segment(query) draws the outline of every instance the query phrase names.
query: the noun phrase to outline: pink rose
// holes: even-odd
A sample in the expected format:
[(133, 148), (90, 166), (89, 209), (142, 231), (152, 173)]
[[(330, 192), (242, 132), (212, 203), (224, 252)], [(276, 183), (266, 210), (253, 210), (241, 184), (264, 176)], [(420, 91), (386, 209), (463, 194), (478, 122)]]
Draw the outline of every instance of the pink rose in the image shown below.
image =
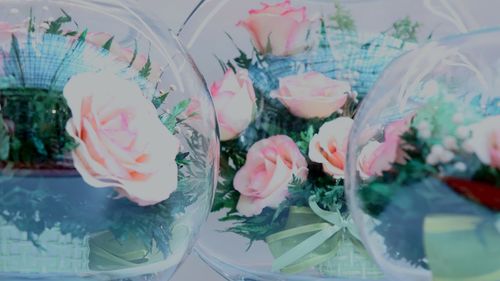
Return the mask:
[(160, 121), (155, 108), (142, 94), (138, 86), (132, 82), (107, 73), (85, 73), (73, 77), (64, 88), (64, 96), (72, 113), (72, 117), (68, 122), (66, 127), (67, 131), (79, 144), (72, 154), (75, 167), (88, 184), (96, 188), (115, 187), (120, 194), (142, 206), (152, 205), (166, 200), (177, 187), (178, 168), (175, 159), (179, 151), (179, 142)]
[(399, 142), (395, 142), (393, 139), (383, 143), (381, 143), (374, 141), (369, 142), (362, 150), (358, 158), (358, 170), (362, 179), (366, 180), (374, 176), (380, 176), (383, 172), (391, 169), (396, 157), (394, 153), (398, 149), (394, 149), (399, 145)]
[(500, 169), (500, 116), (492, 116), (484, 119), (480, 122), (470, 126), (470, 131), (472, 132), (472, 136), (469, 142), (470, 146), (481, 161), (485, 164), (490, 165), (495, 168)]
[(238, 171), (234, 179), (234, 188), (241, 193), (237, 208), (240, 213), (245, 216), (252, 216), (260, 214), (264, 208), (268, 207), (273, 208), (277, 208), (286, 198), (288, 194), (288, 187), (294, 177), (304, 180), (307, 178), (307, 162), (292, 139), (287, 136), (279, 135), (255, 143), (248, 152), (245, 165)]
[(220, 129), (221, 139), (223, 141), (234, 139), (249, 126), (253, 119), (256, 108), (256, 99), (253, 85), (246, 70), (240, 70), (236, 73), (230, 69), (225, 74), (223, 80), (214, 83), (211, 88), (211, 93), (217, 116)]
[(323, 168), (326, 173), (333, 176), (335, 178), (343, 178), (345, 169), (346, 159), (348, 140), (353, 123), (352, 118), (341, 117), (323, 124), (318, 134), (314, 135), (309, 145), (309, 157), (313, 162), (323, 164)]
[(351, 89), (349, 83), (331, 79), (320, 73), (315, 72), (305, 73), (280, 79), (280, 88), (271, 94), (271, 96), (279, 99), (288, 109), (295, 116), (307, 119), (318, 118), (326, 118), (330, 116), (335, 112), (342, 108), (346, 102)]
[(385, 139), (383, 143), (381, 143), (374, 141), (369, 142), (362, 150), (358, 158), (358, 168), (361, 178), (365, 180), (374, 176), (380, 176), (383, 172), (391, 170), (394, 163), (398, 163), (405, 164), (407, 156), (403, 149), (404, 144), (401, 139), (401, 136), (409, 129), (411, 118), (401, 119), (388, 125), (385, 130)]
[[(111, 54), (115, 55), (119, 61), (129, 64), (134, 57), (134, 49), (125, 48), (121, 47), (116, 41), (117, 39), (115, 38), (112, 43), (109, 50)], [(97, 47), (103, 47), (113, 36), (107, 33), (101, 32), (96, 33), (88, 33), (85, 38), (86, 42), (91, 44)], [(142, 70), (147, 63), (148, 57), (140, 54), (137, 54), (131, 67), (138, 71)], [(148, 80), (155, 82), (159, 80), (161, 75), (161, 71), (160, 67), (153, 62), (151, 62), (151, 72), (148, 78)]]
[(267, 4), (263, 3), (263, 8), (259, 10), (249, 10), (249, 17), (238, 24), (245, 27), (250, 34), (255, 47), (261, 54), (265, 54), (269, 52), (276, 56), (288, 56), (303, 51), (307, 46), (307, 37), (313, 21), (307, 18), (306, 7), (296, 8), (291, 6), (290, 0), (285, 0), (284, 2), (274, 5)]

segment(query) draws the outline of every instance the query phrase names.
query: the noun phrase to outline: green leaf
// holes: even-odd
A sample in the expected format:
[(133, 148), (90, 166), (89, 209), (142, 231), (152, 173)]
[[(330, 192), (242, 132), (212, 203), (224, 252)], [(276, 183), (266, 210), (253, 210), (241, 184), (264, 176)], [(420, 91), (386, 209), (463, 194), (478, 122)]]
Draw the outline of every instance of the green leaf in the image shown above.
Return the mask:
[(137, 58), (138, 54), (138, 45), (136, 40), (135, 43), (133, 55), (131, 60), (128, 66), (128, 68), (132, 67), (134, 63)]
[(85, 29), (80, 35), (78, 39), (79, 44), (80, 42), (84, 42), (85, 41), (88, 34), (88, 29)]
[(10, 136), (8, 132), (7, 128), (3, 120), (4, 119), (0, 119), (0, 160), (5, 161), (9, 158), (10, 146)]
[(35, 32), (35, 26), (34, 21), (35, 23), (35, 17), (33, 15), (33, 11), (31, 7), (30, 10), (30, 14), (28, 28), (28, 33), (32, 33)]
[(191, 101), (190, 99), (186, 99), (177, 104), (169, 113), (165, 113), (160, 116), (160, 119), (165, 126), (170, 132), (175, 133), (175, 129), (178, 123), (178, 118), (189, 106)]
[(160, 92), (160, 95), (156, 97), (153, 97), (152, 102), (156, 109), (160, 108), (162, 106), (169, 94), (169, 92)]
[(392, 36), (401, 40), (411, 42), (417, 42), (417, 33), (420, 26), (420, 23), (416, 22), (412, 22), (410, 18), (407, 15), (407, 17), (394, 23), (393, 26), (394, 32), (393, 30)]
[(182, 101), (175, 106), (172, 111), (172, 114), (176, 116), (176, 117), (184, 112), (189, 106), (191, 102), (191, 99), (187, 99)]
[(63, 32), (62, 28), (63, 24), (71, 22), (72, 20), (71, 16), (61, 9), (63, 16), (60, 17), (55, 20), (50, 22), (46, 22), (49, 26), (45, 33), (50, 34), (60, 35), (64, 33)]
[(152, 65), (151, 60), (149, 54), (146, 63), (139, 72), (139, 75), (144, 78), (147, 79), (151, 74), (152, 69)]
[(356, 27), (354, 19), (352, 17), (351, 12), (346, 9), (337, 1), (335, 1), (335, 7), (336, 11), (335, 14), (330, 18), (333, 22), (333, 28), (338, 30), (345, 31), (353, 32), (356, 31)]
[(64, 36), (74, 37), (74, 36), (78, 35), (78, 32), (76, 31), (69, 31), (65, 33)]
[(113, 35), (109, 40), (108, 39), (102, 47), (104, 49), (108, 51), (110, 50), (113, 43), (114, 37)]

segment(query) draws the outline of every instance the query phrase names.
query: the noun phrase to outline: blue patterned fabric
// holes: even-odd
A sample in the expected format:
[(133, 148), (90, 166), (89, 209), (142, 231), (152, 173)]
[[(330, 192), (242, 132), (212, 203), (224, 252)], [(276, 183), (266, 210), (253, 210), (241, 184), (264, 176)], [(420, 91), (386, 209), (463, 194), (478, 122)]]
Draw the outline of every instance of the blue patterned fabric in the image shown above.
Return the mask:
[(297, 55), (289, 57), (276, 57), (268, 56), (259, 64), (250, 67), (250, 74), (256, 88), (263, 93), (267, 93), (279, 87), (279, 78), (311, 71), (320, 72), (331, 78), (350, 82), (354, 90), (363, 96), (369, 91), (387, 65), (396, 58), (404, 53), (417, 47), (416, 44), (403, 41), (388, 35), (382, 34), (371, 35), (349, 32), (333, 31), (321, 40), (318, 47)]
[(127, 62), (120, 61), (115, 55), (104, 49), (74, 38), (49, 34), (38, 35), (30, 34), (25, 37), (18, 39), (18, 44), (12, 43), (10, 49), (0, 49), (3, 63), (3, 75), (4, 83), (0, 83), (2, 88), (24, 88), (45, 89), (50, 91), (61, 92), (71, 77), (78, 74), (88, 72), (112, 72), (128, 80), (135, 81), (142, 89), (146, 97), (152, 98), (155, 92), (155, 87), (144, 78), (140, 76), (137, 70), (130, 68)]

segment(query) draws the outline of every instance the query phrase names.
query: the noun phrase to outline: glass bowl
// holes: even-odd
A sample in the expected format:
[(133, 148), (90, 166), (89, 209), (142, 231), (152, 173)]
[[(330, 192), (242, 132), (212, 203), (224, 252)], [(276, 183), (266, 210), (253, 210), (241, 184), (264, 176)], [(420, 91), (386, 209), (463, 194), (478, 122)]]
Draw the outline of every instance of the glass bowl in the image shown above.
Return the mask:
[(498, 280), (500, 249), (499, 209), (500, 165), (498, 159), (500, 96), (498, 91), (500, 74), (499, 29), (492, 29), (454, 37), (427, 44), (393, 62), (386, 70), (365, 100), (359, 111), (349, 143), (346, 179), (353, 217), (367, 248), (390, 280), (424, 281), (431, 280)]
[(201, 223), (206, 219), (212, 199), (219, 153), (215, 117), (212, 104), (201, 77), (176, 37), (162, 30), (157, 23), (131, 1), (87, 0), (60, 0), (18, 1), (2, 0), (0, 14), (0, 169), (0, 279), (75, 280), (168, 280), (190, 250)]
[(392, 60), (429, 39), (461, 31), (458, 27), (428, 11), (422, 1), (337, 1), (263, 1), (204, 1), (184, 25), (180, 34), (210, 85), (218, 119), (222, 144), (220, 177), (213, 210), (199, 240), (197, 251), (206, 262), (229, 280), (380, 280), (383, 274), (368, 256), (350, 216), (344, 193), (344, 172), (348, 135), (360, 102), (384, 69)]

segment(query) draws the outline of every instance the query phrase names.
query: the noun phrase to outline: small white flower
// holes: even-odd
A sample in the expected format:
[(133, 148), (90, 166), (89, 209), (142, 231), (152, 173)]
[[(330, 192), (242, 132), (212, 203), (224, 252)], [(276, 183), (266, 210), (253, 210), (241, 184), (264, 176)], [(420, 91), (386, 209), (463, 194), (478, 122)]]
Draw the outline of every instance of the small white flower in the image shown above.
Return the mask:
[(465, 152), (470, 153), (474, 153), (474, 147), (471, 141), (469, 140), (465, 141), (462, 145), (462, 146)]
[(462, 162), (457, 162), (454, 166), (455, 169), (460, 172), (465, 172), (467, 168), (466, 164)]
[(460, 126), (459, 128), (458, 126), (456, 133), (458, 138), (463, 139), (467, 139), (470, 135), (470, 129), (466, 127), (462, 126)]
[(429, 130), (422, 130), (420, 131), (419, 132), (419, 136), (424, 139), (427, 139), (431, 137), (432, 135), (431, 131)]
[(455, 155), (453, 152), (445, 150), (444, 152), (440, 154), (440, 162), (445, 164), (450, 162), (454, 159)]
[(447, 148), (449, 150), (457, 150), (458, 148), (458, 144), (456, 138), (452, 136), (447, 136), (446, 138), (445, 136), (443, 143), (446, 149)]
[(432, 146), (431, 150), (431, 154), (434, 154), (439, 157), (446, 151), (442, 145), (436, 145)]
[(19, 9), (15, 8), (12, 8), (12, 10), (11, 8), (9, 12), (12, 14), (18, 14), (19, 13)]
[(426, 159), (426, 163), (430, 165), (434, 165), (438, 164), (439, 160), (439, 159), (436, 155), (431, 153), (431, 154), (428, 155)]

